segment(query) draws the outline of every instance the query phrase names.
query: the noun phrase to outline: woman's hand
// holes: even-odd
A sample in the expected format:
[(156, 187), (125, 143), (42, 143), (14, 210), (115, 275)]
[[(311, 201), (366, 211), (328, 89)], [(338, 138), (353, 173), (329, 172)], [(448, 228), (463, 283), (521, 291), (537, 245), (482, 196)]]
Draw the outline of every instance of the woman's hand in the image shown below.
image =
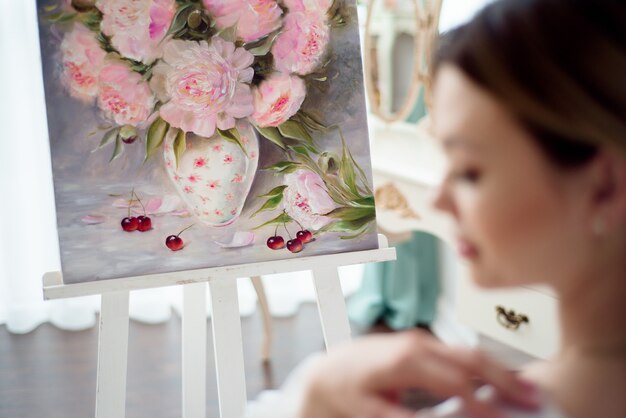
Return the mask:
[(390, 335), (365, 337), (331, 351), (328, 356), (320, 358), (309, 378), (302, 408), (299, 418), (342, 418), (346, 417), (369, 418), (411, 418), (416, 414), (399, 404), (400, 394), (409, 389), (421, 389), (443, 398), (459, 396), (465, 400), (467, 411), (477, 418), (494, 418), (500, 416), (494, 405), (479, 402), (473, 396), (478, 381), (493, 385), (504, 399), (523, 407), (534, 408), (538, 406), (537, 394), (532, 385), (522, 381), (511, 372), (496, 364), (477, 351), (446, 346), (429, 335), (420, 331), (412, 331)]

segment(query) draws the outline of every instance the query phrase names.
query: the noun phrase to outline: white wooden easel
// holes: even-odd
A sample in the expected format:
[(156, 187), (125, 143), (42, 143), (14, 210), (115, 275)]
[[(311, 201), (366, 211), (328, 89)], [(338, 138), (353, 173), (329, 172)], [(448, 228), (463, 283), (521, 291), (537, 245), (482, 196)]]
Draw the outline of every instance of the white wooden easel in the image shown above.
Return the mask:
[(247, 403), (244, 368), (244, 358), (237, 290), (237, 278), (307, 270), (312, 270), (323, 334), (327, 349), (331, 349), (339, 343), (350, 339), (350, 330), (345, 302), (341, 288), (338, 272), (339, 266), (396, 260), (395, 248), (389, 248), (386, 237), (379, 234), (379, 249), (231, 266), (65, 285), (60, 272), (46, 273), (43, 278), (44, 298), (54, 299), (101, 294), (95, 418), (120, 418), (125, 416), (125, 409), (130, 291), (183, 284), (182, 351), (182, 401), (184, 418), (206, 418), (206, 282), (209, 286), (212, 304), (212, 326), (220, 416), (224, 418), (240, 418), (243, 414)]

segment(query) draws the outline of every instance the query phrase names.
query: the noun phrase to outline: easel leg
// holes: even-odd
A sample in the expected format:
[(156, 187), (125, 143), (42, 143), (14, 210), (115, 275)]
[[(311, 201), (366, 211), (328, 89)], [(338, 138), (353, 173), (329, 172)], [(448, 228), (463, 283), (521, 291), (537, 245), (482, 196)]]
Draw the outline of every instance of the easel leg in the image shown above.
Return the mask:
[(313, 279), (317, 297), (317, 301), (321, 324), (327, 350), (330, 350), (338, 344), (350, 340), (351, 331), (345, 302), (339, 278), (338, 270), (336, 266), (329, 267), (321, 266), (313, 271)]
[(217, 380), (220, 414), (221, 418), (240, 418), (244, 413), (247, 400), (245, 379), (243, 346), (237, 289), (237, 282), (236, 278), (226, 279), (209, 280), (212, 305), (212, 321), (214, 352), (215, 356)]
[(125, 414), (125, 406), (128, 342), (129, 314), (129, 291), (124, 292), (102, 293), (101, 302), (98, 353), (96, 400), (96, 409), (95, 414), (96, 418), (123, 418)]
[(183, 286), (182, 344), (182, 398), (183, 418), (206, 418), (206, 359), (207, 355), (206, 348), (207, 335), (206, 302), (206, 283), (196, 283)]
[(261, 352), (261, 357), (263, 362), (269, 362), (271, 357), (272, 329), (272, 320), (269, 309), (269, 306), (263, 284), (260, 276), (252, 276), (251, 280), (257, 295), (261, 312), (263, 323), (263, 327), (264, 331)]

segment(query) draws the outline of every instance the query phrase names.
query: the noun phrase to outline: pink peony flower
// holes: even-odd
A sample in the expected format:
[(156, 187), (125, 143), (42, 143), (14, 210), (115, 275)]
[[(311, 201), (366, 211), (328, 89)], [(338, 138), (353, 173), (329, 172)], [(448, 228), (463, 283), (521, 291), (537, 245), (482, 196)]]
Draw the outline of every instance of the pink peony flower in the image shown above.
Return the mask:
[(155, 98), (147, 82), (143, 80), (141, 75), (131, 70), (125, 63), (118, 61), (110, 61), (102, 67), (99, 78), (98, 106), (104, 111), (105, 116), (113, 120), (119, 125), (129, 125), (136, 126), (144, 122), (149, 118), (155, 103)]
[(204, 5), (209, 12), (216, 20), (217, 25), (219, 29), (224, 29), (236, 25), (236, 31), (237, 37), (245, 42), (250, 42), (259, 39), (280, 28), (282, 11), (275, 0), (203, 0)]
[(332, 5), (333, 0), (284, 0), (284, 5), (288, 8), (289, 12), (307, 12), (307, 14), (316, 14), (320, 16), (324, 16)]
[(103, 15), (101, 29), (104, 34), (110, 37), (112, 45), (125, 57), (146, 63), (150, 63), (161, 56), (161, 43), (170, 25), (176, 10), (175, 0), (97, 0), (96, 5)]
[(253, 113), (253, 100), (250, 84), (254, 71), (251, 66), (254, 56), (242, 48), (236, 48), (234, 44), (219, 37), (213, 37), (210, 44), (205, 41), (200, 42), (177, 40), (171, 40), (165, 45), (163, 59), (153, 69), (151, 85), (157, 96), (164, 104), (160, 109), (160, 116), (173, 126), (201, 136), (210, 137), (215, 133), (216, 127), (223, 130), (235, 127), (235, 118), (245, 118)]
[(98, 92), (98, 75), (101, 67), (104, 61), (105, 53), (100, 47), (92, 32), (80, 24), (74, 24), (72, 30), (65, 35), (60, 48), (62, 55), (63, 72), (62, 77), (63, 82), (67, 87), (71, 96), (88, 103), (93, 101)]
[(328, 44), (330, 35), (330, 29), (324, 17), (303, 12), (288, 13), (284, 21), (283, 31), (276, 39), (272, 48), (272, 53), (274, 57), (275, 66), (280, 72), (304, 75), (311, 73), (318, 67)]
[(260, 127), (277, 126), (286, 121), (298, 111), (306, 95), (306, 89), (304, 81), (298, 77), (280, 73), (273, 73), (257, 87), (253, 88), (254, 102), (254, 112), (251, 119)]
[(288, 215), (301, 224), (304, 228), (318, 230), (332, 221), (332, 218), (321, 215), (331, 211), (337, 207), (335, 203), (329, 195), (326, 187), (321, 177), (314, 172), (303, 170), (299, 170), (285, 176), (285, 183), (287, 186), (283, 192), (283, 200), (284, 208)]

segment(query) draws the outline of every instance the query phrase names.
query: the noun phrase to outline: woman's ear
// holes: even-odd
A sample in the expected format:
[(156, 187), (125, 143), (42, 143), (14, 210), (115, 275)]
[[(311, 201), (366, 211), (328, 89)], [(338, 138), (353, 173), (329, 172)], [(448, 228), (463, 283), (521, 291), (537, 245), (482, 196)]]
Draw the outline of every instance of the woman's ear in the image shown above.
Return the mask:
[(601, 149), (592, 163), (591, 172), (592, 201), (591, 206), (592, 211), (591, 226), (595, 234), (601, 232), (614, 230), (626, 225), (626, 157), (621, 153), (605, 149)]

